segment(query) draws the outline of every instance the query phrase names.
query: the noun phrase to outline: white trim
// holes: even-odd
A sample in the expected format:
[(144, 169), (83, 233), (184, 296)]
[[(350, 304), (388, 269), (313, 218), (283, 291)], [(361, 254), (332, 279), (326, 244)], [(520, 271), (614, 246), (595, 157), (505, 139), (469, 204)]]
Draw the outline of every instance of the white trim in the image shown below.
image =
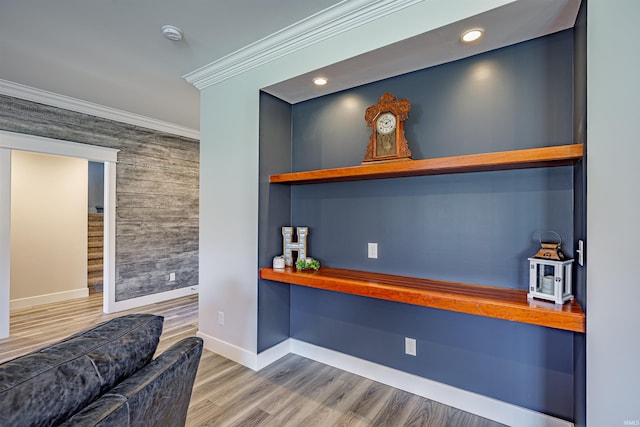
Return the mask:
[(522, 427), (572, 427), (573, 423), (482, 395), (464, 390), (358, 358), (294, 339), (290, 339), (291, 352), (296, 354), (387, 385), (448, 405), (503, 424)]
[[(10, 237), (11, 215), (11, 173), (10, 169), (11, 157), (10, 151), (14, 149), (33, 152), (81, 158), (105, 163), (105, 177), (109, 172), (114, 179), (105, 179), (105, 195), (112, 195), (105, 198), (104, 208), (106, 212), (110, 212), (113, 220), (105, 221), (104, 248), (115, 248), (115, 174), (117, 153), (119, 150), (30, 135), (0, 131), (0, 268), (0, 320), (0, 338), (9, 336), (10, 313), (9, 306), (10, 284)], [(112, 275), (105, 278), (105, 284), (114, 283), (115, 273), (115, 249), (112, 250), (113, 256), (104, 258), (104, 271)], [(102, 305), (106, 305), (107, 297), (114, 294), (105, 293)]]
[(78, 289), (59, 292), (11, 300), (10, 309), (13, 310), (32, 307), (52, 303), (81, 298), (85, 298), (89, 295), (89, 291), (87, 287)]
[(10, 256), (11, 242), (10, 238), (11, 214), (11, 150), (0, 147), (0, 338), (6, 338), (9, 336), (10, 314)]
[(205, 348), (255, 371), (262, 369), (290, 352), (387, 385), (504, 424), (522, 427), (574, 427), (573, 423), (525, 408), (405, 372), (301, 341), (290, 338), (258, 354), (246, 350), (198, 331), (197, 336), (203, 338)]
[(272, 363), (292, 352), (291, 351), (290, 344), (291, 340), (288, 339), (260, 353), (256, 354), (219, 339), (198, 331), (197, 336), (203, 339), (205, 348), (235, 362), (251, 369), (255, 371), (259, 371)]
[(251, 369), (255, 371), (258, 370), (258, 358), (257, 354), (239, 347), (227, 342), (206, 334), (200, 331), (198, 331), (196, 335), (204, 340), (204, 347), (209, 350), (235, 362)]
[(173, 299), (196, 294), (199, 292), (199, 286), (197, 285), (186, 287), (144, 296), (120, 301), (111, 301), (111, 308), (114, 310), (104, 313), (113, 313), (138, 308), (147, 305), (159, 303)]
[(416, 4), (425, 0), (344, 0), (334, 5), (234, 52), (198, 69), (184, 75), (183, 78), (200, 90), (240, 74), (347, 31)]
[(31, 152), (86, 159), (90, 161), (105, 162), (103, 161), (117, 162), (117, 153), (121, 150), (98, 146), (72, 142), (63, 140), (10, 132), (0, 130), (0, 148), (5, 148)]
[(104, 162), (103, 175), (103, 203), (104, 207), (103, 230), (103, 312), (109, 314), (117, 311), (115, 303), (116, 253), (115, 247), (116, 237), (115, 231), (116, 227), (116, 162)]
[(262, 352), (257, 355), (257, 371), (262, 369), (290, 353), (291, 353), (291, 338), (284, 341)]
[(60, 108), (120, 122), (199, 140), (200, 136), (199, 130), (193, 129), (121, 110), (62, 95), (9, 81), (0, 79), (0, 94)]

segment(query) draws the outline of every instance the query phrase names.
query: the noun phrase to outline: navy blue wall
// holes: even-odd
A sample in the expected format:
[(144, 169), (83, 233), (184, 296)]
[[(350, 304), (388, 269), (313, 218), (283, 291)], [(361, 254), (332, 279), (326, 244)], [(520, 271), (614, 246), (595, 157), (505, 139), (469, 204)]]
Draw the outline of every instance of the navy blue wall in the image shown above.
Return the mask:
[[(583, 172), (581, 166), (299, 186), (268, 185), (268, 174), (355, 165), (362, 160), (370, 132), (363, 119), (364, 110), (386, 91), (408, 98), (413, 105), (405, 130), (415, 159), (581, 142), (584, 128), (583, 75), (574, 76), (573, 57), (584, 51), (569, 31), (291, 106), (266, 94), (261, 94), (259, 264), (266, 267), (281, 250), (281, 225), (310, 226), (309, 253), (324, 265), (525, 289), (528, 269), (527, 257), (536, 251), (539, 232), (552, 228), (564, 236), (564, 252), (573, 257), (573, 242), (583, 231)], [(584, 337), (570, 332), (324, 291), (259, 281), (258, 351), (266, 350), (289, 336), (566, 419), (582, 419)], [(417, 338), (418, 357), (404, 355), (404, 336)], [(379, 260), (366, 258), (366, 242), (379, 243)], [(577, 279), (579, 299), (584, 289)]]
[[(377, 363), (539, 411), (565, 418), (571, 418), (573, 386), (573, 333), (489, 318), (445, 311), (296, 286), (291, 286), (291, 336), (297, 339)], [(417, 339), (417, 357), (404, 355), (404, 336)]]
[[(290, 225), (290, 188), (286, 186), (269, 186), (269, 175), (291, 171), (291, 105), (268, 94), (260, 93), (260, 112), (259, 135), (260, 140), (259, 159), (259, 216), (258, 257), (260, 267), (270, 266), (274, 256), (282, 253), (281, 227)], [(290, 310), (290, 292), (289, 285), (259, 280), (258, 285), (258, 340), (257, 347), (260, 352), (289, 338)]]
[[(535, 254), (539, 232), (550, 229), (559, 232), (567, 243), (564, 252), (571, 256), (574, 237), (574, 168), (563, 167), (370, 181), (297, 186), (291, 188), (291, 225), (310, 227), (309, 252), (324, 265), (526, 289), (529, 256)], [(573, 34), (571, 30), (536, 40), (294, 105), (293, 110), (292, 169), (303, 170), (358, 165), (364, 156), (370, 130), (364, 122), (364, 110), (386, 91), (411, 101), (412, 106), (405, 132), (415, 159), (573, 143)], [(487, 318), (292, 286), (291, 291), (291, 337), (566, 419), (574, 418), (574, 333)], [(404, 356), (404, 336), (417, 338), (417, 357)], [(366, 258), (366, 242), (378, 242), (379, 260)]]
[(362, 161), (368, 141), (370, 130), (364, 120), (364, 110), (387, 91), (399, 98), (408, 98), (412, 105), (408, 120), (405, 124), (406, 136), (415, 159), (449, 156), (573, 143), (573, 51), (572, 30), (484, 54), (405, 75), (294, 105), (293, 110), (293, 167), (294, 171), (357, 165)]
[[(555, 230), (570, 242), (572, 237), (573, 182), (571, 167), (448, 175), (398, 179), (296, 186), (292, 188), (292, 221), (293, 225), (310, 227), (308, 242), (310, 256), (318, 258), (323, 265), (437, 279), (525, 289), (528, 283), (529, 265), (527, 257), (534, 255), (539, 246), (538, 237), (541, 230)], [(378, 259), (367, 259), (367, 242), (378, 242)]]
[[(586, 246), (586, 185), (587, 181), (586, 168), (587, 142), (586, 138), (587, 116), (587, 77), (586, 73), (587, 65), (587, 21), (586, 16), (587, 0), (583, 0), (576, 21), (574, 29), (574, 128), (575, 142), (585, 144), (585, 155), (582, 161), (574, 168), (574, 184), (575, 206), (574, 238), (576, 242), (580, 239), (584, 241)], [(585, 334), (575, 334), (574, 341), (574, 408), (574, 422), (576, 427), (586, 426), (586, 339)], [(575, 269), (575, 297), (587, 313), (586, 276), (586, 262), (584, 266), (577, 265)]]

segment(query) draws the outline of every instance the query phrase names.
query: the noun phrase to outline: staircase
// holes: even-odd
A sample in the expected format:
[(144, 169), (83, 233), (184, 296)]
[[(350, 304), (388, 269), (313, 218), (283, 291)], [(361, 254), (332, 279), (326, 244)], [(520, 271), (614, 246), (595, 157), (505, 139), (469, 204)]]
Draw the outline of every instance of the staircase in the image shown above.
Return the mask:
[(90, 293), (101, 292), (103, 288), (103, 249), (104, 227), (104, 218), (103, 214), (88, 214), (88, 285)]

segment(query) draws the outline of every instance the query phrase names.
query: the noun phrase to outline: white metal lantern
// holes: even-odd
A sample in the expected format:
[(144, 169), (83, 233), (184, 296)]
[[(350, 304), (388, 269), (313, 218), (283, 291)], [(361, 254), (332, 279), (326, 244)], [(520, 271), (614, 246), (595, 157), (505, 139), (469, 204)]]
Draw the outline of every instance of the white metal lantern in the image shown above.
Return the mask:
[(540, 238), (541, 248), (532, 258), (529, 258), (530, 264), (530, 277), (528, 298), (539, 298), (553, 301), (557, 304), (561, 304), (574, 298), (572, 294), (572, 267), (573, 259), (566, 259), (560, 248), (562, 239), (560, 235), (553, 231), (548, 231), (558, 236), (560, 242), (556, 243), (551, 243), (543, 242)]
[(532, 257), (533, 258), (529, 258), (530, 264), (530, 276), (528, 298), (538, 298), (553, 301), (557, 304), (561, 304), (574, 298), (572, 294), (572, 267), (573, 259), (563, 260), (551, 260)]

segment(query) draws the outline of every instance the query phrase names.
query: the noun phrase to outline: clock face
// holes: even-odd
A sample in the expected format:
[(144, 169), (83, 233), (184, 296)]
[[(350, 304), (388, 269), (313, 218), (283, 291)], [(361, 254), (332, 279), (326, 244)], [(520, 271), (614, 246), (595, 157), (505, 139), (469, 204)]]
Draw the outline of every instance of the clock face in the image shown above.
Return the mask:
[(376, 121), (376, 126), (377, 134), (376, 138), (375, 157), (382, 157), (391, 156), (396, 154), (396, 138), (395, 134), (396, 126), (396, 118), (394, 114), (388, 112), (380, 115)]
[(393, 132), (396, 128), (396, 118), (394, 114), (388, 113), (384, 113), (378, 118), (376, 122), (376, 126), (378, 133), (385, 135)]

